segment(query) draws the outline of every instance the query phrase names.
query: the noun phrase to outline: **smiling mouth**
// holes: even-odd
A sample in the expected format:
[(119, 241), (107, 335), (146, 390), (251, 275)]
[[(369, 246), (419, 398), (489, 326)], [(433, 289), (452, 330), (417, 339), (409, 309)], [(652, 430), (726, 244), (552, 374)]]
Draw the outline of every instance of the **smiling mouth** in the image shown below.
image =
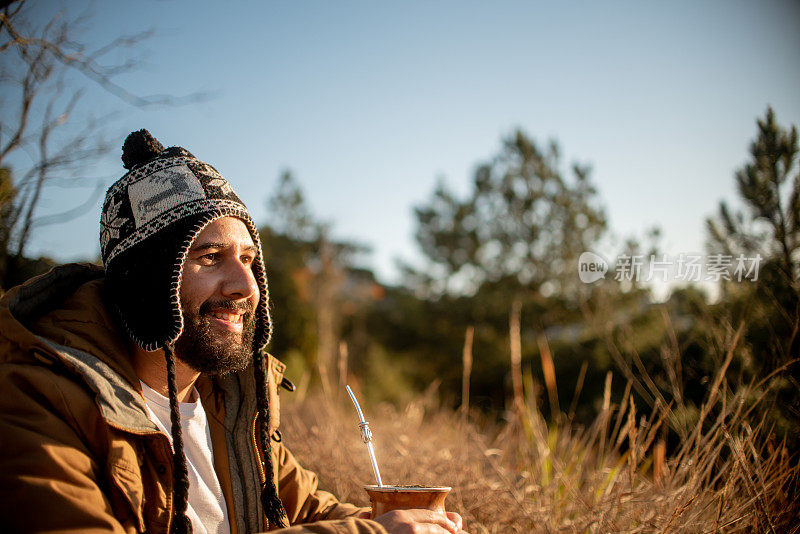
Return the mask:
[(235, 332), (241, 332), (243, 325), (243, 313), (239, 313), (227, 311), (212, 310), (214, 311), (209, 312), (210, 317), (216, 322), (224, 327), (228, 330)]
[(241, 323), (242, 321), (243, 314), (233, 313), (227, 313), (215, 311), (211, 313), (213, 317), (229, 322), (236, 323)]

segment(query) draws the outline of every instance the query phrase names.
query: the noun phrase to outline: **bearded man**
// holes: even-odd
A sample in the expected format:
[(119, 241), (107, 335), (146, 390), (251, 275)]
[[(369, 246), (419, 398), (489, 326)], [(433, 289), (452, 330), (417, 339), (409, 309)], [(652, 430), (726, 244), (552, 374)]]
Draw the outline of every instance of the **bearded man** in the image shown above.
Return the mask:
[(86, 264), (67, 264), (10, 291), (0, 301), (0, 516), (10, 532), (239, 533), (278, 530), (289, 533), (457, 532), (462, 520), (455, 514), (442, 515), (423, 510), (391, 512), (370, 521), (365, 509), (341, 502), (318, 487), (316, 474), (302, 468), (279, 438), (278, 387), (284, 384), (284, 365), (264, 351), (272, 332), (265, 271), (257, 228), (241, 200), (218, 171), (180, 147), (165, 148), (144, 129), (127, 137), (121, 158), (128, 172), (108, 189), (101, 217), (102, 268)]

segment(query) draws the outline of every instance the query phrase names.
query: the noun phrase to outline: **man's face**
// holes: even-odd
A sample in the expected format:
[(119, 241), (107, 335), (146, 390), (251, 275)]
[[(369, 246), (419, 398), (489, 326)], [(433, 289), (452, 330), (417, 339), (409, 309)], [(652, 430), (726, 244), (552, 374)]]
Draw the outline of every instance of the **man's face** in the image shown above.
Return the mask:
[(258, 251), (246, 226), (239, 218), (223, 217), (212, 222), (199, 233), (192, 244), (182, 270), (182, 278), (180, 294), (184, 317), (184, 329), (175, 346), (176, 356), (195, 370), (201, 372), (224, 374), (244, 369), (252, 359), (252, 346), (255, 328), (254, 314), (259, 298), (259, 292), (252, 268)]

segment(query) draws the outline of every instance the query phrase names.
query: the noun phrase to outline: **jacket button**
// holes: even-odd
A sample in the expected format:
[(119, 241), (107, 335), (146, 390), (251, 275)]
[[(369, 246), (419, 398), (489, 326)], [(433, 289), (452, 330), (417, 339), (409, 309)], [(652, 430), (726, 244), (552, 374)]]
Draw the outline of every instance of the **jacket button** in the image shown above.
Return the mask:
[(166, 473), (166, 466), (163, 464), (159, 464), (157, 467), (157, 472), (161, 475), (167, 474)]
[(296, 387), (288, 378), (284, 377), (283, 378), (280, 385), (285, 389), (290, 392), (294, 392), (296, 388)]

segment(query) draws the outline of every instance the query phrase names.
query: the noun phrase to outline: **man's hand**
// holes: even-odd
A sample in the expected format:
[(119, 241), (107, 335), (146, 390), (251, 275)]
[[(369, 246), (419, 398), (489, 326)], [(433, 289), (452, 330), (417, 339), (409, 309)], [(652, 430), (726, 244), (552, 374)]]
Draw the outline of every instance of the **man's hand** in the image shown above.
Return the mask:
[(425, 509), (413, 509), (409, 510), (393, 510), (373, 519), (382, 525), (391, 534), (457, 534), (461, 532), (462, 520), (459, 514), (447, 511), (445, 515)]

